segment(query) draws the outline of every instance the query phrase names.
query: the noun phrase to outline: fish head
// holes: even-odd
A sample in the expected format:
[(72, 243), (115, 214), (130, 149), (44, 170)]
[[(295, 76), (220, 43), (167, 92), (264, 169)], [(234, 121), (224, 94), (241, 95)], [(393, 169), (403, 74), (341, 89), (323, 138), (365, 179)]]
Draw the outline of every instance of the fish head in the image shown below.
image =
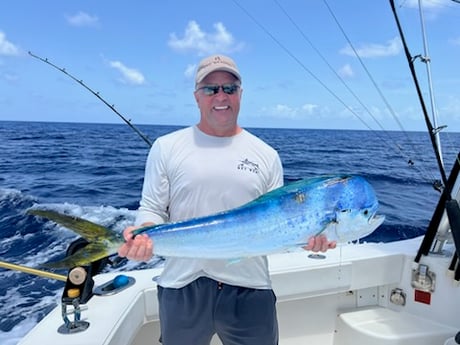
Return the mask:
[(377, 215), (377, 211), (379, 206), (378, 200), (374, 190), (370, 184), (363, 178), (358, 176), (352, 176), (345, 181), (341, 192), (338, 197), (335, 210), (334, 221), (329, 224), (325, 232), (326, 236), (331, 240), (335, 240), (341, 243), (357, 240), (366, 236), (372, 232), (383, 223), (385, 217), (381, 215)]

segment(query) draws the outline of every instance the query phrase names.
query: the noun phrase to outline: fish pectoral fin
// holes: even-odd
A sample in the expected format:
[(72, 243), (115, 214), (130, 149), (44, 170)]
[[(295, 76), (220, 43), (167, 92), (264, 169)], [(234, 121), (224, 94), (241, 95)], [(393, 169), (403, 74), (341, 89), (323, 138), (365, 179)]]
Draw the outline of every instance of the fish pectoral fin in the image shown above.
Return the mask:
[(63, 269), (67, 269), (78, 266), (83, 266), (88, 265), (100, 259), (107, 257), (116, 253), (115, 251), (111, 252), (108, 249), (106, 244), (101, 242), (97, 242), (93, 243), (90, 243), (84, 247), (78, 250), (72, 255), (68, 256), (61, 260), (53, 262), (47, 262), (41, 266), (48, 268)]
[(46, 210), (32, 209), (27, 211), (28, 215), (29, 214), (46, 218), (60, 225), (69, 229), (78, 234), (89, 242), (92, 242), (103, 239), (110, 240), (119, 240), (120, 236), (119, 234), (106, 228), (102, 226), (81, 218), (64, 214), (50, 210)]

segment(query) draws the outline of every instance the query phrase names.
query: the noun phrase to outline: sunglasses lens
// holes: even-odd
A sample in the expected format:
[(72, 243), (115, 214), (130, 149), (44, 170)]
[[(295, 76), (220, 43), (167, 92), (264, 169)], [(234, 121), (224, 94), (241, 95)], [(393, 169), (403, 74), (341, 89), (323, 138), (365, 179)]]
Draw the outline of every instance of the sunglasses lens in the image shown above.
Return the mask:
[(220, 88), (222, 88), (223, 92), (230, 95), (234, 94), (238, 89), (240, 85), (234, 84), (227, 84), (223, 85), (210, 85), (204, 86), (198, 89), (202, 90), (205, 95), (210, 96), (214, 95), (218, 93)]
[(226, 85), (222, 85), (222, 88), (225, 93), (230, 95), (235, 93), (238, 89), (238, 85), (234, 84), (228, 84)]
[(210, 96), (215, 94), (218, 93), (220, 86), (216, 85), (217, 86), (205, 86), (200, 89), (202, 89), (204, 94)]

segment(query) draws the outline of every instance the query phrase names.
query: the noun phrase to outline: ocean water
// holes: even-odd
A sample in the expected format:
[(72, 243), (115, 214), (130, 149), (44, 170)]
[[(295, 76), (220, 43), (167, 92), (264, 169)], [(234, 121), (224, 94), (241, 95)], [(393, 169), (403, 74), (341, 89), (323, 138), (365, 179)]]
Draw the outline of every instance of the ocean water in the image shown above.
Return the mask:
[[(144, 167), (149, 147), (128, 126), (121, 124), (90, 124), (23, 122), (0, 122), (0, 260), (36, 268), (42, 263), (62, 258), (68, 245), (78, 237), (69, 231), (44, 220), (39, 220), (25, 214), (27, 209), (36, 205), (82, 217), (119, 231), (133, 222), (141, 191)], [(384, 242), (423, 235), (440, 195), (431, 185), (439, 176), (428, 134), (420, 132), (390, 132), (290, 129), (255, 129), (248, 129), (278, 149), (285, 168), (285, 182), (322, 174), (341, 173), (359, 174), (367, 178), (375, 188), (380, 201), (380, 213), (386, 216), (385, 223), (374, 233), (367, 237), (365, 241)], [(0, 344), (13, 345), (53, 308), (58, 304), (65, 283), (0, 268)], [(460, 146), (460, 133), (443, 133), (445, 166), (449, 172)], [(152, 140), (179, 127), (153, 126), (138, 126)], [(142, 269), (151, 265), (127, 263), (116, 270)]]

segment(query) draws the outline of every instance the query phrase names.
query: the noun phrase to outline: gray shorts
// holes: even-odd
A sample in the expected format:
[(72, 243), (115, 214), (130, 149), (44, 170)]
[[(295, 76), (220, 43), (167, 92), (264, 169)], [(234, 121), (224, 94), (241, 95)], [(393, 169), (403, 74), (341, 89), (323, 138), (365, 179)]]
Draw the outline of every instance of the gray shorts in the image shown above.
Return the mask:
[(205, 277), (201, 277), (184, 287), (178, 289), (158, 287), (158, 295), (162, 345), (209, 345), (212, 337), (216, 332), (224, 345), (278, 345), (278, 328), (275, 305), (276, 298), (272, 290), (254, 289), (223, 284)]

